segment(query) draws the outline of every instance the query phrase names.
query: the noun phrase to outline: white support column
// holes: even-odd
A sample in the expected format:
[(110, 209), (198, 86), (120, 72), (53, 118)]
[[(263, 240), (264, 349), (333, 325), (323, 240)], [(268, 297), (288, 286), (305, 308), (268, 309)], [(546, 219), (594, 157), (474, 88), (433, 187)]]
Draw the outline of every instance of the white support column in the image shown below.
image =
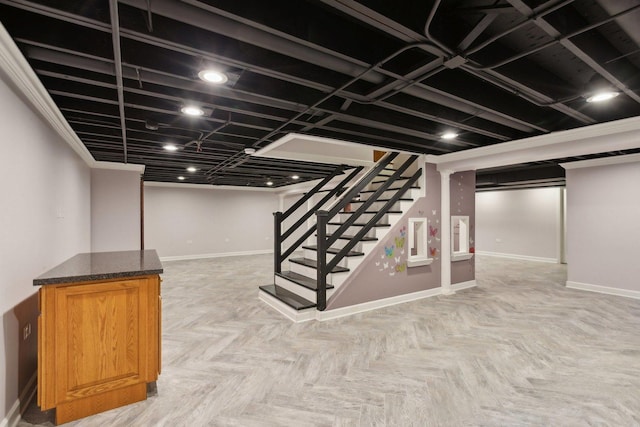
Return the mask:
[(451, 288), (451, 234), (450, 194), (450, 175), (454, 172), (451, 170), (440, 170), (441, 180), (441, 258), (441, 279), (442, 295), (449, 295), (455, 293)]

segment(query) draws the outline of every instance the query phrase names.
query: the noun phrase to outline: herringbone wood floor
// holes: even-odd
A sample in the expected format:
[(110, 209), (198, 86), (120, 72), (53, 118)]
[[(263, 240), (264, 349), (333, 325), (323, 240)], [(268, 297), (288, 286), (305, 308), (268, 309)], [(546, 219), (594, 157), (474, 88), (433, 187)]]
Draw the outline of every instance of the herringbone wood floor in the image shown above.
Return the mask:
[[(332, 321), (293, 324), (257, 299), (257, 286), (270, 281), (271, 256), (257, 256), (164, 263), (163, 372), (157, 384), (157, 394), (145, 401), (68, 424), (75, 426), (475, 426), (640, 426), (640, 301), (564, 288), (565, 266), (477, 256), (477, 287), (449, 296), (426, 299)], [(38, 415), (32, 410), (25, 416), (35, 421)], [(23, 421), (19, 426), (33, 425)]]

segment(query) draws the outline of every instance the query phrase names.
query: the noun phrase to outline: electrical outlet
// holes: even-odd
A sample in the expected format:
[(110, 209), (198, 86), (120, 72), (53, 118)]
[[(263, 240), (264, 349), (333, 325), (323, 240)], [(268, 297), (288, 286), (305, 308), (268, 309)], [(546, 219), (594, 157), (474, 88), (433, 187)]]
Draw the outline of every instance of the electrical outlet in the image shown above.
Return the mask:
[(32, 324), (28, 323), (23, 327), (23, 340), (25, 340), (30, 336), (31, 332), (31, 325)]

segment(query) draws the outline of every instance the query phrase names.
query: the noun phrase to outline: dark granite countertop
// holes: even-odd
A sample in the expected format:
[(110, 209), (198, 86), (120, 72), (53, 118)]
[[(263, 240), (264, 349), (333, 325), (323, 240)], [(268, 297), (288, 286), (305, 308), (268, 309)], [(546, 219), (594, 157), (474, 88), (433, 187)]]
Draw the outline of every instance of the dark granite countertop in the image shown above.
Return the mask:
[(84, 253), (78, 254), (41, 275), (33, 281), (34, 286), (53, 284), (123, 278), (163, 273), (163, 267), (155, 250), (135, 250), (131, 251)]

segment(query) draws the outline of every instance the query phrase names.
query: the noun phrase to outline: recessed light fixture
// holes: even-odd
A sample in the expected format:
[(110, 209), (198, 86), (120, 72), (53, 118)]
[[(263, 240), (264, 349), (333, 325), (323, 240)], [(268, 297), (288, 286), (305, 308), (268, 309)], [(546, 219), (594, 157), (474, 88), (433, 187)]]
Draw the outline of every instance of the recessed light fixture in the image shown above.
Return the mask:
[(191, 166), (186, 169), (187, 171), (192, 173), (197, 171), (197, 168), (196, 168), (192, 166)]
[(449, 140), (457, 138), (458, 134), (454, 132), (447, 132), (441, 135), (441, 137), (442, 139)]
[(145, 128), (149, 130), (158, 130), (159, 126), (160, 125), (156, 122), (152, 120), (146, 120), (145, 123)]
[(177, 151), (178, 149), (178, 147), (176, 145), (172, 144), (166, 144), (162, 147), (166, 150), (169, 151)]
[(183, 180), (187, 179), (183, 176), (178, 176), (177, 179), (182, 181)]
[(620, 92), (610, 91), (602, 91), (604, 92), (599, 92), (594, 94), (586, 99), (586, 101), (590, 103), (595, 102), (595, 103), (602, 102), (609, 100), (618, 96)]
[(213, 69), (206, 69), (198, 73), (199, 78), (204, 81), (211, 83), (217, 84), (221, 84), (225, 83), (228, 79), (227, 75), (220, 71)]
[(270, 180), (266, 182), (267, 187), (268, 186), (272, 186), (274, 185), (273, 181)]
[(294, 175), (290, 177), (294, 180), (296, 180), (300, 179), (300, 176), (299, 175)]
[(181, 108), (181, 112), (184, 114), (191, 116), (200, 116), (204, 115), (204, 111), (201, 107), (194, 106), (190, 105), (192, 106), (185, 106)]
[(257, 151), (253, 148), (248, 147), (250, 148), (245, 148), (244, 151), (245, 154), (250, 155), (254, 154)]

